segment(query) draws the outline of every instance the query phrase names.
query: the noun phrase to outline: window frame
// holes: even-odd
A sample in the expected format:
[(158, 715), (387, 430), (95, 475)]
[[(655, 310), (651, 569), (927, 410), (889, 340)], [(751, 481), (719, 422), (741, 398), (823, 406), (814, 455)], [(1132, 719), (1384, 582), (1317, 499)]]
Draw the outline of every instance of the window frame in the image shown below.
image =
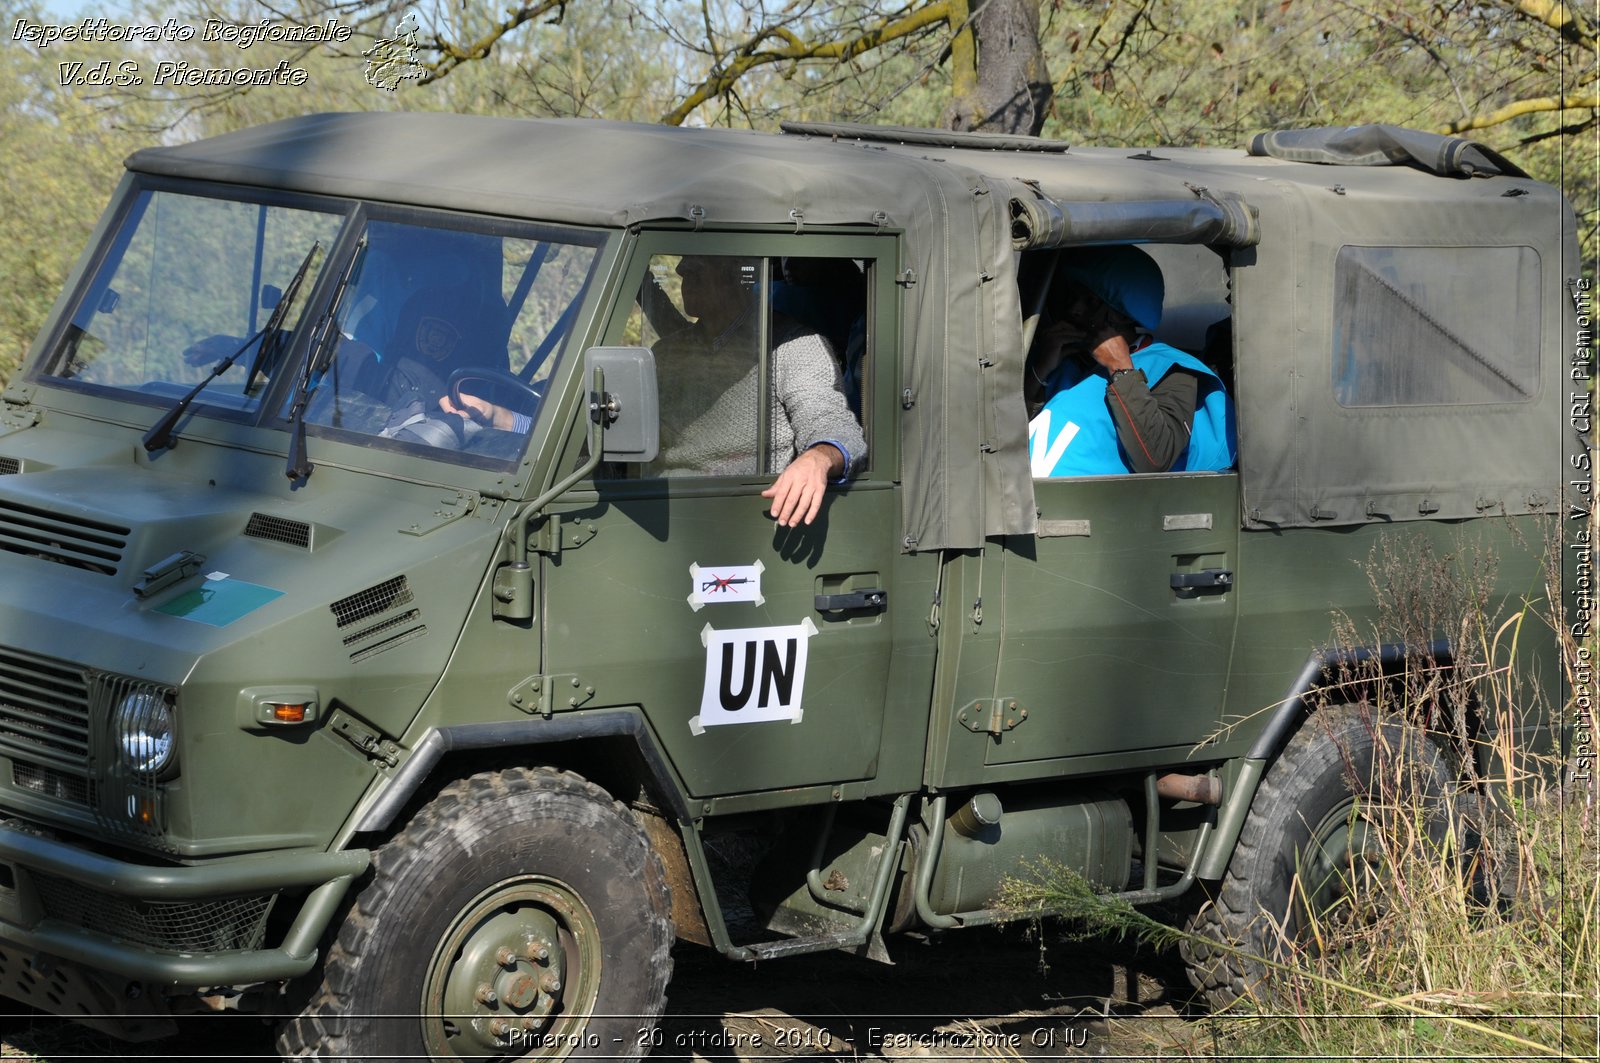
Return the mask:
[[(583, 337), (584, 311), (601, 291), (600, 272), (610, 232), (551, 223), (359, 201), (323, 269), (323, 276), (306, 315), (319, 319), (332, 295), (332, 289), (373, 221), (536, 241), (561, 237), (560, 242), (593, 248), (594, 253), (577, 304), (579, 309), (559, 350), (547, 356), (560, 358), (545, 375), (548, 380), (556, 379), (563, 361), (572, 361), (575, 342)], [(392, 439), (306, 420), (307, 437), (320, 438), (370, 451), (387, 452), (474, 469), (504, 473), (522, 464), (530, 440), (539, 430), (540, 422), (557, 415), (541, 408), (515, 457), (501, 458)], [(274, 382), (262, 403), (261, 427), (286, 431), (291, 423), (287, 415), (290, 397), (304, 358), (308, 356), (309, 332), (298, 335), (284, 362), (291, 370)], [(546, 402), (555, 399), (554, 391), (547, 391)]]
[[(1461, 245), (1342, 243), (1335, 252), (1329, 281), (1331, 288), (1327, 342), (1328, 369), (1325, 377), (1333, 403), (1344, 415), (1359, 416), (1406, 410), (1419, 414), (1473, 408), (1519, 407), (1539, 401), (1543, 388), (1542, 345), (1543, 341), (1542, 278), (1545, 264), (1537, 248), (1529, 244)], [(1456, 399), (1440, 401), (1393, 401), (1395, 396), (1384, 396), (1390, 401), (1348, 402), (1341, 395), (1341, 378), (1351, 360), (1347, 350), (1352, 344), (1340, 342), (1346, 304), (1340, 297), (1344, 266), (1361, 252), (1429, 252), (1467, 256), (1475, 252), (1519, 251), (1531, 256), (1533, 276), (1529, 284), (1530, 301), (1525, 306), (1518, 291), (1511, 304), (1533, 324), (1534, 335), (1516, 345), (1529, 353), (1533, 363), (1522, 366), (1521, 377), (1532, 385), (1522, 397), (1493, 397), (1467, 401)], [(1456, 341), (1469, 354), (1475, 353), (1465, 340)], [(1364, 268), (1362, 263), (1354, 262), (1352, 268)]]
[[(125, 255), (152, 196), (162, 193), (324, 213), (341, 220), (307, 292), (301, 313), (280, 361), (286, 367), (298, 364), (308, 325), (317, 316), (328, 276), (360, 210), (360, 202), (333, 197), (302, 194), (275, 189), (250, 188), (170, 178), (140, 176), (132, 179), (110, 214), (79, 275), (50, 325), (47, 340), (25, 367), (22, 376), (30, 384), (96, 399), (108, 399), (157, 410), (171, 408), (174, 397), (54, 375), (69, 329), (95, 289), (109, 260)], [(188, 412), (190, 416), (254, 427), (272, 424), (270, 413), (276, 384), (270, 381), (253, 409), (239, 409), (203, 402), (204, 392)]]
[[(626, 326), (636, 307), (636, 298), (652, 262), (660, 256), (703, 255), (760, 260), (763, 280), (769, 276), (769, 260), (784, 257), (859, 259), (867, 262), (866, 348), (863, 364), (860, 422), (868, 450), (865, 462), (849, 482), (866, 484), (894, 482), (898, 468), (898, 402), (892, 401), (899, 370), (899, 292), (894, 283), (900, 252), (898, 234), (825, 231), (798, 233), (704, 231), (684, 230), (650, 230), (637, 235), (616, 289), (617, 295), (601, 334), (605, 345), (623, 345)], [(682, 474), (669, 477), (641, 475), (639, 466), (629, 466), (614, 483), (770, 484), (774, 475), (762, 472), (754, 474)], [(763, 290), (758, 395), (766, 394), (769, 386), (771, 312), (769, 295)], [(758, 447), (764, 450), (768, 433), (766, 402), (758, 410)]]

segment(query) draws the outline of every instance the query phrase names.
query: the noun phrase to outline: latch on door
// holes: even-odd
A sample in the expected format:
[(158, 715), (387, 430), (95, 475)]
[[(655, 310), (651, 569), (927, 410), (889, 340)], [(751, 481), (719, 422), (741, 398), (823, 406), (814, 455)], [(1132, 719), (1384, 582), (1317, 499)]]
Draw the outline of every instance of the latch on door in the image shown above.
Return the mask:
[(1194, 597), (1202, 590), (1225, 590), (1233, 585), (1234, 575), (1232, 570), (1210, 568), (1195, 572), (1184, 572), (1172, 573), (1170, 577), (1170, 586), (1182, 598)]
[(833, 612), (866, 609), (885, 609), (887, 601), (887, 590), (874, 588), (841, 593), (817, 594), (814, 598), (815, 608), (821, 612)]

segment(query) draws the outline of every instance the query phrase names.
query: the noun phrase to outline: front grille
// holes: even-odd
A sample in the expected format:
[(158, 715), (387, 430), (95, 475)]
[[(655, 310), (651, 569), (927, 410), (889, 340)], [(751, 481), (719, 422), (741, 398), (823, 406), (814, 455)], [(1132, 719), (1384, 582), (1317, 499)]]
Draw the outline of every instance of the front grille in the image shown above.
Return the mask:
[(92, 780), (53, 769), (17, 761), (13, 763), (12, 780), (16, 787), (44, 796), (86, 806), (93, 806), (95, 790)]
[(29, 763), (86, 773), (90, 760), (89, 725), (89, 682), (83, 670), (65, 663), (0, 647), (0, 750)]
[(21, 462), (19, 458), (0, 456), (0, 475), (15, 474), (20, 473), (21, 469)]
[(252, 514), (243, 533), (245, 536), (278, 542), (308, 550), (311, 544), (311, 526), (303, 522), (256, 512)]
[(0, 755), (12, 760), (11, 781), (14, 788), (92, 808), (97, 822), (109, 832), (137, 839), (146, 846), (167, 850), (164, 792), (157, 776), (127, 767), (115, 753), (122, 741), (112, 723), (115, 707), (131, 695), (147, 694), (171, 704), (174, 696), (172, 689), (137, 679), (89, 670), (69, 663), (0, 646)]
[(75, 516), (57, 513), (11, 500), (0, 499), (0, 549), (109, 575), (116, 573), (126, 547), (129, 528)]
[(161, 902), (138, 900), (107, 893), (64, 878), (35, 872), (32, 877), (47, 917), (137, 944), (168, 951), (205, 953), (260, 948), (264, 944), (268, 917), (277, 895), (272, 893), (214, 901)]

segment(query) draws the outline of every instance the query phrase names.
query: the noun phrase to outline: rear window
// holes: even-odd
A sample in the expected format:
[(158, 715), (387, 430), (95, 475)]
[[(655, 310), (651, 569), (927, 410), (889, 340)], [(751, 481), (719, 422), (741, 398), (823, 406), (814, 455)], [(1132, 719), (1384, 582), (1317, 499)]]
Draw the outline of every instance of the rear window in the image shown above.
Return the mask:
[(1538, 254), (1531, 247), (1346, 247), (1341, 249), (1336, 260), (1332, 382), (1336, 401), (1344, 407), (1463, 405), (1525, 402), (1537, 395), (1540, 341)]

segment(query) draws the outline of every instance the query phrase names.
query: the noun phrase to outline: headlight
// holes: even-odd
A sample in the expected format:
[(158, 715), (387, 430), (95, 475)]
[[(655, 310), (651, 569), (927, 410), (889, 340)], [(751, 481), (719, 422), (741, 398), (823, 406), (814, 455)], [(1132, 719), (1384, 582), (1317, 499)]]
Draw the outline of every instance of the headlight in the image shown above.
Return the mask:
[(149, 692), (137, 692), (128, 695), (119, 703), (112, 717), (121, 756), (125, 765), (136, 772), (148, 774), (160, 773), (171, 762), (174, 748), (174, 718), (172, 708), (160, 694)]

